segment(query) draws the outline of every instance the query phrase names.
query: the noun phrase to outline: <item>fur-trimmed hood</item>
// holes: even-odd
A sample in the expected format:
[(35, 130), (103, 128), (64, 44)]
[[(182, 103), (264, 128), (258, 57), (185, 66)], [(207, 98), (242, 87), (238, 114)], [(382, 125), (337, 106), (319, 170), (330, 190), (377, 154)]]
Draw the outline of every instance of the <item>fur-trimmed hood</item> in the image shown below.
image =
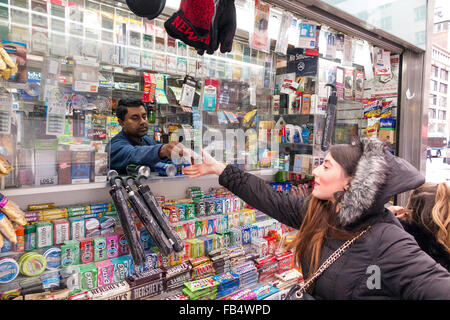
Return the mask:
[(414, 166), (405, 160), (391, 154), (386, 143), (376, 138), (360, 137), (360, 146), (362, 150), (362, 155), (359, 161), (353, 178), (350, 183), (349, 188), (344, 194), (342, 201), (342, 206), (338, 215), (341, 225), (347, 227), (356, 224), (370, 215), (380, 211), (392, 196), (411, 190), (425, 183), (425, 179)]

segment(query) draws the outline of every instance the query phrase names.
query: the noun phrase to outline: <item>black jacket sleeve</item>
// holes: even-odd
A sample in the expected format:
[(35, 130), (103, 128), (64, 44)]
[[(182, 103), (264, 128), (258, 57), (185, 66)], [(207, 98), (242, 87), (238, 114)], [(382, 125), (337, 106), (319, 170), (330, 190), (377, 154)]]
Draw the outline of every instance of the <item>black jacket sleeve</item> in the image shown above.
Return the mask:
[(393, 225), (387, 225), (380, 233), (380, 237), (378, 243), (376, 265), (380, 266), (382, 282), (390, 291), (406, 300), (426, 300), (441, 299), (446, 300), (450, 299), (450, 273), (423, 251), (419, 247), (413, 237), (406, 232)]
[(249, 173), (247, 173), (229, 164), (219, 177), (219, 183), (233, 193), (242, 199), (251, 206), (261, 211), (284, 224), (294, 228), (299, 229), (306, 212), (309, 202), (309, 198), (304, 198), (279, 191), (275, 191), (271, 186), (265, 183), (265, 181)]

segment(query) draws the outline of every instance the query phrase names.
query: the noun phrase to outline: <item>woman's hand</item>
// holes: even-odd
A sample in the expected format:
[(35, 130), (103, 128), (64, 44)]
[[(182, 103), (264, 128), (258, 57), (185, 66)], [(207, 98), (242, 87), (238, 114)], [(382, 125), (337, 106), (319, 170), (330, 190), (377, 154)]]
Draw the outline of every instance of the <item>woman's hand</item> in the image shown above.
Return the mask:
[(407, 210), (403, 207), (399, 206), (391, 206), (387, 208), (392, 212), (393, 212), (396, 217), (401, 220), (407, 220), (408, 214)]
[(225, 169), (225, 165), (218, 162), (206, 152), (201, 148), (202, 156), (201, 164), (197, 164), (186, 167), (183, 169), (183, 173), (190, 176), (190, 178), (194, 178), (209, 174), (215, 174), (219, 176), (223, 171)]

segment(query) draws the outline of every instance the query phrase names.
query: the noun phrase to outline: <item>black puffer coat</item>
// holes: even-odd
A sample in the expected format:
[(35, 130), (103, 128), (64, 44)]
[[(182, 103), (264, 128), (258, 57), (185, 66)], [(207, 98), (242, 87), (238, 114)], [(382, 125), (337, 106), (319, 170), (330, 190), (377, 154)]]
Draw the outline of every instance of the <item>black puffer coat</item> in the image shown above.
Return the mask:
[[(340, 214), (347, 215), (340, 222), (353, 231), (359, 230), (368, 223), (372, 227), (361, 239), (352, 244), (344, 254), (336, 261), (316, 280), (313, 296), (318, 299), (450, 299), (450, 273), (421, 250), (414, 238), (404, 230), (398, 219), (383, 206), (391, 196), (415, 188), (424, 183), (424, 179), (414, 167), (404, 160), (386, 153), (374, 163), (369, 146), (364, 149), (364, 155), (361, 159), (354, 177), (347, 192), (348, 196), (344, 197)], [(251, 205), (288, 226), (299, 229), (307, 209), (309, 198), (303, 198), (274, 190), (261, 179), (253, 175), (244, 172), (229, 164), (219, 177), (219, 183)], [(344, 242), (339, 240), (325, 240), (322, 250), (321, 264)], [(305, 279), (309, 276), (308, 263), (301, 263)], [(375, 281), (377, 274), (377, 268), (379, 268), (379, 282)], [(373, 170), (368, 170), (367, 165), (374, 166)], [(375, 187), (368, 190), (368, 183)]]
[(432, 257), (434, 260), (440, 264), (446, 269), (450, 272), (450, 254), (442, 244), (438, 242), (435, 236), (428, 230), (424, 226), (417, 223), (413, 221), (407, 221), (399, 220), (405, 230), (413, 236), (422, 250)]

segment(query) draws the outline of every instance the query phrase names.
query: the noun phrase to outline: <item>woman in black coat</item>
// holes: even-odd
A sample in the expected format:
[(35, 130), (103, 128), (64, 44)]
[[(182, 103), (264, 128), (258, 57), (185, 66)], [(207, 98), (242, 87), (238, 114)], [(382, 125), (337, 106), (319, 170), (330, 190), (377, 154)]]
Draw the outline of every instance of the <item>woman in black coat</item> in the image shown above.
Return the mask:
[(399, 219), (404, 229), (414, 237), (421, 249), (431, 256), (435, 260), (450, 272), (450, 187), (445, 181), (439, 184), (433, 183), (426, 183), (412, 191), (407, 204), (406, 209), (402, 207), (389, 207), (389, 210), (393, 211)]
[(184, 173), (194, 177), (214, 173), (219, 175), (219, 183), (238, 196), (251, 206), (287, 225), (299, 229), (293, 247), (297, 264), (301, 265), (305, 280), (310, 278), (322, 263), (347, 240), (352, 238), (370, 225), (369, 230), (359, 239), (315, 281), (310, 293), (317, 299), (450, 299), (450, 273), (419, 248), (413, 237), (405, 231), (392, 212), (384, 208), (384, 204), (394, 195), (416, 188), (424, 183), (424, 179), (416, 169), (406, 161), (391, 154), (386, 144), (378, 139), (364, 137), (350, 145), (333, 145), (323, 164), (314, 169), (315, 185), (312, 193), (307, 199), (274, 190), (261, 179), (230, 165), (226, 166), (216, 161), (203, 151), (203, 163), (184, 168)]

